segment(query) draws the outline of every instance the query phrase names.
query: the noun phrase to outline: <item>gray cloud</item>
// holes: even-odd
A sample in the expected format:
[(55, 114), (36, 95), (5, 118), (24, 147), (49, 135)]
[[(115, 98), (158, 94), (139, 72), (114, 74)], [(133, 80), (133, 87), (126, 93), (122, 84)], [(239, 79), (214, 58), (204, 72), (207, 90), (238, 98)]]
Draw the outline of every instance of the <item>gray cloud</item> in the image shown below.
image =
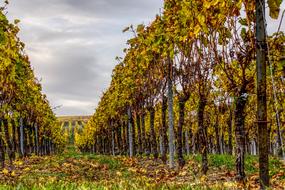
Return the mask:
[(158, 13), (159, 9), (162, 5), (162, 0), (98, 0), (47, 0), (49, 1), (41, 0), (16, 0), (11, 3), (20, 8), (23, 16), (35, 15), (38, 17), (49, 17), (53, 16), (58, 17), (63, 15), (67, 15), (71, 18), (75, 17), (80, 18), (87, 17), (99, 19), (116, 19), (120, 18), (127, 19), (137, 18), (139, 19), (144, 18), (142, 19), (148, 18), (154, 14)]
[(112, 70), (116, 63), (114, 57), (123, 55), (122, 51), (125, 46), (126, 40), (131, 36), (122, 33), (122, 29), (131, 24), (149, 23), (159, 11), (162, 6), (163, 0), (70, 0), (12, 0), (8, 8), (8, 16), (11, 20), (17, 18), (21, 20), (20, 26), (21, 28), (20, 37), (26, 44), (26, 50), (29, 55), (37, 77), (42, 79), (43, 89), (52, 105), (52, 106), (63, 105), (60, 109), (56, 110), (57, 115), (73, 115), (92, 114), (99, 100), (102, 93), (108, 86), (110, 82)]

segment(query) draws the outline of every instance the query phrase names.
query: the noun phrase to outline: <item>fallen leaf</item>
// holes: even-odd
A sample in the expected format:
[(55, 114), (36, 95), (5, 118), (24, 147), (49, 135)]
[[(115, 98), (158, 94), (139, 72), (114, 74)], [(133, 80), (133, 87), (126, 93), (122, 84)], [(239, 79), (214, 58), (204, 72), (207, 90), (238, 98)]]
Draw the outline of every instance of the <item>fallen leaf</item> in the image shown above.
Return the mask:
[(5, 167), (2, 171), (4, 175), (8, 175), (9, 173), (9, 172)]
[(187, 175), (187, 171), (183, 171), (179, 173), (179, 176), (186, 176)]
[(122, 176), (122, 173), (118, 171), (117, 170), (116, 175), (121, 176)]
[(14, 177), (16, 176), (15, 171), (12, 171), (11, 176)]
[(26, 172), (32, 170), (28, 167), (23, 170), (26, 171)]

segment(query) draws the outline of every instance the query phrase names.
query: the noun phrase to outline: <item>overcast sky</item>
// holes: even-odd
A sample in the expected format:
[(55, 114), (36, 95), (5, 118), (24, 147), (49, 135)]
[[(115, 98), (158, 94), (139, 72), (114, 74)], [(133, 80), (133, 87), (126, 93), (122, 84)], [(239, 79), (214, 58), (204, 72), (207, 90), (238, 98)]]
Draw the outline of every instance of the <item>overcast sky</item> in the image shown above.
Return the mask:
[[(21, 20), (20, 27), (21, 28), (20, 35), (21, 39), (26, 45), (26, 51), (29, 56), (36, 75), (40, 79), (43, 86), (43, 90), (46, 94), (52, 106), (62, 105), (62, 107), (56, 110), (57, 115), (92, 115), (102, 93), (109, 85), (111, 78), (111, 73), (116, 63), (115, 56), (123, 56), (122, 50), (126, 47), (126, 42), (130, 35), (122, 32), (125, 27), (132, 24), (136, 25), (142, 23), (147, 24), (151, 22), (160, 11), (164, 0), (11, 0), (8, 9), (8, 17), (12, 20), (17, 18)], [(276, 31), (279, 23), (270, 19), (268, 21), (268, 29), (271, 31)], [(285, 1), (282, 5), (282, 11), (285, 6)], [(284, 22), (281, 30), (285, 29)]]
[(148, 24), (152, 21), (159, 12), (163, 4), (163, 0), (11, 0), (8, 9), (8, 16), (11, 20), (17, 18), (21, 20), (20, 25), (21, 30), (20, 33), (21, 40), (26, 44), (26, 51), (30, 58), (33, 67), (37, 77), (42, 80), (43, 90), (46, 94), (52, 106), (62, 105), (62, 107), (56, 110), (57, 115), (85, 115), (92, 114), (97, 104), (102, 93), (108, 86), (110, 82), (112, 70), (117, 62), (115, 56), (123, 56), (123, 50), (126, 46), (126, 42), (131, 34), (121, 33), (124, 28), (132, 24), (136, 25), (141, 23)]

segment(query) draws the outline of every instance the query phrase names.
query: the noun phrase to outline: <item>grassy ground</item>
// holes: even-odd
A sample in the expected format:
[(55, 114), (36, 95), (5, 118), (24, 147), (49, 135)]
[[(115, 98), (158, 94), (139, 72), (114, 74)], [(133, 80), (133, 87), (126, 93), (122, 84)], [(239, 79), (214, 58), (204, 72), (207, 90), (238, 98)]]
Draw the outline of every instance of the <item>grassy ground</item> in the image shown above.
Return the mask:
[[(17, 189), (25, 190), (28, 189), (65, 189), (67, 190), (88, 189), (163, 189), (253, 189), (258, 188), (258, 164), (257, 157), (251, 156), (247, 156), (245, 165), (248, 178), (244, 184), (239, 184), (235, 182), (234, 177), (235, 162), (234, 157), (227, 155), (210, 155), (209, 160), (210, 170), (207, 176), (200, 175), (200, 165), (201, 157), (197, 155), (187, 157), (187, 165), (182, 169), (177, 169), (171, 170), (158, 160), (149, 159), (144, 157), (132, 159), (124, 156), (105, 156), (90, 154), (83, 154), (76, 151), (73, 147), (69, 147), (63, 154), (54, 156), (40, 157), (34, 156), (24, 160), (19, 160), (15, 162), (15, 167), (12, 171), (4, 170), (0, 173), (0, 190)], [(285, 165), (277, 159), (270, 158), (270, 170), (272, 189), (284, 189), (285, 185)]]

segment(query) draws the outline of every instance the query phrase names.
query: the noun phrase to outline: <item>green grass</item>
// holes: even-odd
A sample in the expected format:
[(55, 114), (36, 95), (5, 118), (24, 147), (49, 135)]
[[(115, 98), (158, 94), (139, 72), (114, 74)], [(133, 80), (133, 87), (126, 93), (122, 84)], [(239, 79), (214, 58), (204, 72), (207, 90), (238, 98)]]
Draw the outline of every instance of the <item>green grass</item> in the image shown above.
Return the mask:
[(104, 165), (102, 164), (108, 165), (108, 168), (113, 170), (121, 167), (121, 164), (119, 160), (115, 159), (115, 157), (107, 155), (99, 155), (87, 153), (78, 153), (74, 147), (69, 147), (68, 146), (67, 151), (63, 156), (63, 158), (68, 158), (81, 159), (92, 160), (96, 160), (98, 163)]
[(94, 184), (79, 184), (70, 182), (66, 182), (60, 181), (61, 182), (52, 183), (38, 184), (31, 186), (26, 185), (22, 184), (18, 184), (18, 185), (14, 187), (10, 186), (0, 186), (0, 190), (19, 190), (17, 189), (24, 190), (40, 190), (38, 189), (45, 190), (81, 190), (90, 189), (99, 190), (104, 189), (104, 186), (102, 186)]
[(257, 172), (258, 172), (258, 157), (256, 156), (251, 155), (247, 155), (245, 158), (245, 172), (246, 170), (247, 174), (251, 174)]
[(142, 181), (136, 181), (128, 180), (130, 181), (125, 181), (120, 183), (114, 184), (109, 184), (108, 182), (104, 183), (81, 183), (81, 184), (70, 182), (62, 181), (54, 183), (37, 184), (35, 185), (29, 186), (21, 184), (19, 184), (16, 186), (0, 185), (0, 190), (40, 190), (38, 189), (45, 190), (108, 190), (120, 190), (124, 189), (133, 190), (151, 190), (155, 189), (166, 190), (178, 190), (176, 189), (185, 190), (209, 190), (207, 189), (216, 190), (225, 189), (225, 187), (221, 186), (212, 187), (210, 188), (205, 185), (190, 185), (186, 184), (182, 185), (168, 185), (164, 184), (159, 186), (155, 184), (146, 183)]
[(79, 153), (76, 149), (76, 148), (72, 146), (68, 146), (65, 153), (63, 155), (62, 154), (63, 158), (67, 158), (82, 159), (82, 158), (86, 159), (95, 160), (99, 162), (101, 164), (106, 164), (108, 165), (110, 169), (115, 169), (120, 167), (121, 163), (112, 156), (91, 154), (92, 153)]
[[(229, 170), (233, 170), (235, 167), (235, 158), (233, 156), (229, 155), (215, 155), (212, 154), (208, 155), (208, 161), (209, 167), (214, 167), (219, 168), (224, 167)], [(202, 162), (202, 158), (200, 154), (196, 155), (192, 155), (186, 158), (189, 160), (189, 159), (193, 159), (197, 162), (200, 163)]]
[(105, 156), (97, 156), (97, 161), (101, 164), (106, 164), (108, 165), (110, 169), (115, 170), (113, 169), (117, 169), (121, 167), (121, 163), (119, 161), (109, 157)]
[[(228, 170), (235, 170), (235, 157), (232, 155), (220, 155), (210, 154), (209, 156), (208, 154), (208, 159), (209, 167), (224, 168)], [(249, 155), (245, 155), (245, 170), (248, 175), (255, 173), (259, 171), (258, 162), (258, 156)], [(279, 159), (274, 157), (270, 157), (269, 162), (270, 176), (272, 176), (277, 173), (281, 170), (285, 171), (285, 168), (281, 168), (284, 167)], [(202, 159), (201, 155), (192, 155), (185, 158), (188, 159), (193, 159), (199, 163), (201, 163)], [(285, 180), (285, 175), (284, 178)]]

